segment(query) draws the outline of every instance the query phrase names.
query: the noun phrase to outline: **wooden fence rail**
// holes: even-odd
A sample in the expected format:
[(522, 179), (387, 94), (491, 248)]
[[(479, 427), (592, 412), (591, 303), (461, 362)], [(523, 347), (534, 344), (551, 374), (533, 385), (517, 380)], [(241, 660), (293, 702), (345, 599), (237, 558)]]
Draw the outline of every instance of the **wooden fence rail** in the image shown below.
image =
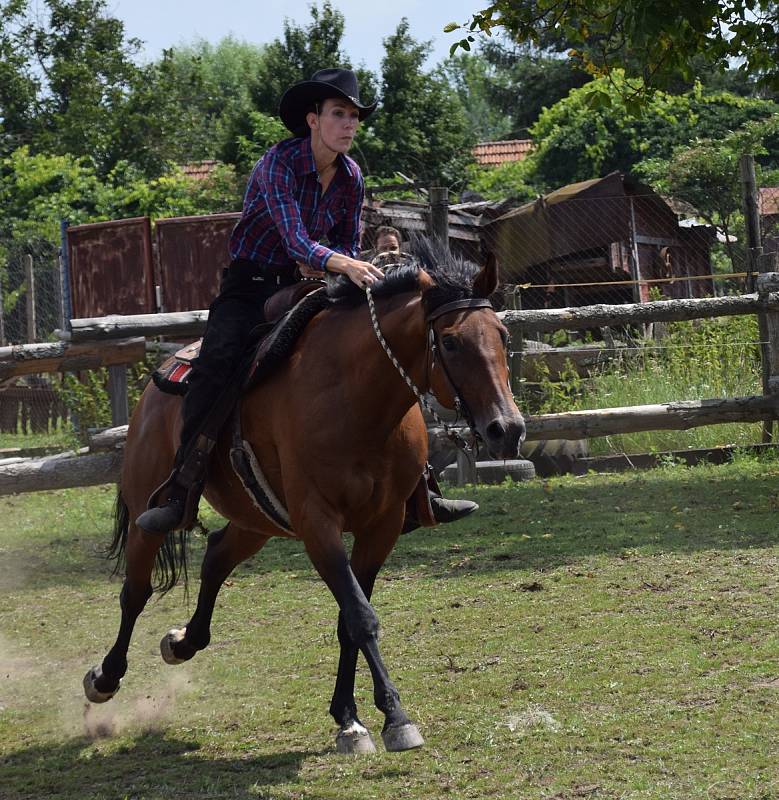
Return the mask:
[(549, 332), (561, 329), (571, 330), (624, 325), (637, 325), (650, 322), (684, 321), (721, 316), (729, 316), (770, 311), (779, 312), (779, 294), (773, 292), (766, 295), (752, 294), (714, 298), (700, 298), (658, 301), (636, 304), (607, 305), (603, 304), (569, 308), (538, 310), (512, 310), (500, 312), (500, 316), (507, 327), (520, 327), (523, 333), (536, 332)]
[[(528, 440), (556, 439), (577, 440), (595, 436), (606, 436), (652, 430), (684, 430), (699, 426), (732, 422), (756, 422), (777, 417), (779, 413), (779, 396), (753, 396), (749, 397), (691, 401), (530, 416), (526, 419)], [(92, 436), (87, 455), (68, 454), (67, 458), (56, 456), (4, 464), (0, 460), (0, 495), (22, 492), (37, 491), (113, 482), (118, 477), (122, 450), (129, 426), (122, 425)], [(434, 428), (430, 434), (441, 443), (446, 439), (443, 429)]]
[[(657, 321), (678, 321), (770, 311), (779, 311), (779, 294), (772, 292), (766, 295), (750, 294), (739, 296), (658, 301), (641, 304), (601, 305), (542, 310), (509, 310), (499, 312), (499, 316), (508, 327), (521, 326), (523, 332), (546, 332), (561, 329), (569, 330), (643, 323)], [(116, 315), (100, 318), (71, 319), (71, 332), (58, 332), (61, 337), (76, 342), (124, 338), (140, 336), (195, 337), (202, 335), (208, 318), (208, 310), (173, 312), (165, 314)]]
[(102, 342), (93, 341), (85, 344), (74, 344), (63, 341), (0, 347), (0, 380), (22, 375), (97, 369), (104, 366), (127, 364), (142, 361), (146, 354), (146, 345), (143, 336), (116, 341)]

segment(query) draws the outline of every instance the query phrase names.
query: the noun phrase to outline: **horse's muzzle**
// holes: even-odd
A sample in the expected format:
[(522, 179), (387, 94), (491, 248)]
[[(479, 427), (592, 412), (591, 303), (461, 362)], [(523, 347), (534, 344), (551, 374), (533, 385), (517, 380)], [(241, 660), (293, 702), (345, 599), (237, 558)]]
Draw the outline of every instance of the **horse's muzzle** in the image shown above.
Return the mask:
[(497, 417), (485, 425), (481, 433), (482, 438), (490, 454), (493, 458), (502, 460), (513, 459), (518, 456), (520, 447), (525, 438), (526, 428), (523, 417), (518, 412), (514, 415)]

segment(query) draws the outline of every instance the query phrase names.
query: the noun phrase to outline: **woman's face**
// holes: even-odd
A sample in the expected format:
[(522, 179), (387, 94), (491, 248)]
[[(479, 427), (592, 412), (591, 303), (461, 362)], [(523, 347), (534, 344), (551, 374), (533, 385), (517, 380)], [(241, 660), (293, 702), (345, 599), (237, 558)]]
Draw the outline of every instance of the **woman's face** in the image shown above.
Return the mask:
[(324, 100), (319, 109), (319, 114), (309, 113), (307, 119), (312, 131), (313, 141), (319, 140), (330, 150), (337, 153), (346, 153), (350, 148), (359, 124), (359, 109), (347, 100), (329, 98)]

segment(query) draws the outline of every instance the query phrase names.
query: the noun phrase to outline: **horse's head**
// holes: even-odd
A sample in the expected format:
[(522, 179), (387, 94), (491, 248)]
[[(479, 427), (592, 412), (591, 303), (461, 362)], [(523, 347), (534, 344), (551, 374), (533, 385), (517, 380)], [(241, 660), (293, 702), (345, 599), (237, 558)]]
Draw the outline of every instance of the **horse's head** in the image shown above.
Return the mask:
[[(437, 266), (431, 273), (420, 272), (419, 284), (433, 348), (430, 388), (442, 404), (449, 408), (460, 408), (471, 426), (481, 438), (493, 458), (502, 459), (516, 458), (525, 434), (525, 423), (516, 405), (510, 388), (507, 361), (508, 332), (497, 316), (487, 298), (497, 289), (498, 271), (495, 257), (491, 256), (472, 281), (447, 274), (446, 267)], [(421, 258), (426, 267), (430, 266), (428, 259)]]

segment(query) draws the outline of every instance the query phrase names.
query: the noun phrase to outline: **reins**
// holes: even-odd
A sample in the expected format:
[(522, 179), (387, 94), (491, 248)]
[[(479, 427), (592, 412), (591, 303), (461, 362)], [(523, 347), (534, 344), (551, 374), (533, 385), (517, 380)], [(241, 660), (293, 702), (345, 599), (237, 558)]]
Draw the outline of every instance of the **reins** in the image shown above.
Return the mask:
[[(448, 438), (459, 448), (468, 454), (474, 449), (457, 430), (445, 422), (427, 400), (397, 360), (381, 332), (371, 288), (367, 286), (366, 293), (373, 330), (383, 350), (422, 406), (443, 429)], [(430, 364), (430, 371), (435, 366), (436, 354), (440, 352), (437, 342), (437, 336), (433, 324), (436, 319), (451, 311), (463, 309), (492, 308), (490, 301), (482, 298), (468, 298), (445, 303), (426, 316), (426, 324), (428, 329), (427, 340), (431, 358), (425, 361)], [(480, 439), (471, 414), (452, 379), (441, 354), (439, 360), (445, 376), (453, 391), (458, 419), (462, 413), (475, 439)], [(435, 398), (432, 388), (428, 393)]]

